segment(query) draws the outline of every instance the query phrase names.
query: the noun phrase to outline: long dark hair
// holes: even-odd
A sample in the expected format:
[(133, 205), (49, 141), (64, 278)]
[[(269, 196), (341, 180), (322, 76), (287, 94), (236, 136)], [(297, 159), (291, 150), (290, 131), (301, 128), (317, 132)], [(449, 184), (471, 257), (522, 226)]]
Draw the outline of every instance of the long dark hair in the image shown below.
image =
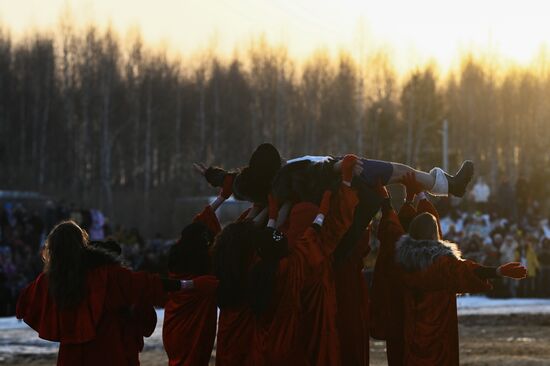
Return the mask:
[(213, 240), (213, 233), (203, 224), (199, 222), (190, 224), (183, 229), (179, 240), (169, 248), (168, 270), (173, 273), (192, 275), (203, 275), (209, 273), (211, 269), (211, 262), (209, 252), (210, 245)]
[(217, 297), (218, 305), (221, 309), (225, 308), (238, 306), (247, 302), (248, 297), (247, 293), (249, 280), (249, 269), (254, 258), (258, 229), (249, 221), (245, 221), (231, 224), (225, 227), (215, 240), (214, 259), (214, 273), (219, 280), (219, 284)]
[(271, 184), (273, 179), (279, 170), (282, 162), (278, 150), (271, 144), (267, 143), (263, 143), (256, 148), (251, 157), (248, 166), (242, 168), (236, 176), (233, 185), (233, 193), (235, 198), (241, 200), (245, 200), (259, 203), (263, 203), (267, 202), (267, 197), (271, 189)]
[(64, 221), (55, 226), (48, 236), (42, 255), (44, 263), (43, 271), (48, 277), (49, 292), (58, 307), (63, 308), (69, 308), (77, 305), (85, 295), (86, 290), (85, 281), (88, 270), (105, 265), (114, 264), (120, 265), (120, 261), (105, 249), (90, 246), (88, 234), (73, 221)]
[(44, 272), (48, 275), (49, 285), (49, 291), (57, 305), (62, 308), (76, 305), (82, 298), (84, 294), (84, 282), (86, 271), (84, 263), (85, 259), (85, 247), (88, 242), (88, 234), (83, 230), (73, 221), (64, 221), (55, 226), (48, 236), (42, 255), (44, 263)]
[(271, 228), (262, 228), (256, 246), (256, 251), (260, 260), (251, 268), (249, 285), (250, 293), (250, 305), (252, 310), (256, 316), (262, 315), (267, 309), (273, 297), (276, 283), (276, 278), (281, 258), (288, 256), (288, 243), (286, 237), (280, 232)]

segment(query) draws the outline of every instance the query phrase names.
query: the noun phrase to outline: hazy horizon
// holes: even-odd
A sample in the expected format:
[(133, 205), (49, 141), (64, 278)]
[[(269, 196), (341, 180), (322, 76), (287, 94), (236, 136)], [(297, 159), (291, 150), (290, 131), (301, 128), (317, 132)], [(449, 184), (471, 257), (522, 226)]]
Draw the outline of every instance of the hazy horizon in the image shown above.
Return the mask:
[(531, 0), (519, 4), (509, 1), (485, 1), (479, 4), (472, 0), (455, 3), (445, 1), (423, 0), (412, 3), (404, 1), (389, 1), (383, 2), (346, 0), (338, 2), (299, 0), (254, 1), (250, 0), (192, 0), (188, 1), (160, 0), (154, 3), (123, 0), (112, 1), (104, 0), (51, 0), (46, 7), (40, 0), (20, 0), (16, 2), (0, 0), (0, 25), (18, 39), (36, 30), (52, 30), (58, 27), (63, 14), (69, 14), (78, 28), (91, 24), (104, 28), (109, 25), (123, 38), (138, 28), (147, 45), (153, 47), (160, 45), (172, 54), (191, 55), (210, 49), (222, 56), (230, 56), (237, 50), (244, 51), (252, 40), (263, 34), (270, 44), (284, 44), (293, 58), (304, 60), (321, 48), (333, 55), (344, 49), (357, 59), (382, 49), (389, 55), (400, 74), (427, 63), (435, 63), (444, 71), (457, 67), (463, 55), (470, 52), (479, 55), (488, 55), (505, 64), (530, 65), (547, 45), (547, 38), (550, 33), (550, 23), (544, 18), (550, 5)]

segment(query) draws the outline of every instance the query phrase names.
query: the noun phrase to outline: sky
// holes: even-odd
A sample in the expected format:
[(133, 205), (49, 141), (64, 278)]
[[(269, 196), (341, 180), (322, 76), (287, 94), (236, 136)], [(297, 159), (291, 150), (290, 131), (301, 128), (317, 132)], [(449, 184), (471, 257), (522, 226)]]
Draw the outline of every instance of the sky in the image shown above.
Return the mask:
[(235, 49), (245, 50), (251, 39), (263, 33), (272, 44), (285, 43), (293, 57), (302, 58), (312, 54), (316, 49), (323, 48), (334, 54), (345, 48), (355, 56), (380, 48), (388, 50), (398, 68), (407, 69), (432, 60), (444, 68), (452, 67), (462, 53), (471, 50), (480, 53), (492, 53), (521, 64), (527, 64), (550, 39), (550, 1), (542, 0), (401, 0), (166, 0), (0, 0), (0, 22), (17, 37), (25, 34), (34, 29), (45, 30), (59, 25), (60, 14), (68, 9), (79, 25), (93, 23), (103, 26), (110, 24), (123, 36), (131, 29), (139, 27), (146, 42), (151, 45), (162, 45), (170, 50), (184, 55), (203, 50), (212, 45), (219, 54), (231, 55)]

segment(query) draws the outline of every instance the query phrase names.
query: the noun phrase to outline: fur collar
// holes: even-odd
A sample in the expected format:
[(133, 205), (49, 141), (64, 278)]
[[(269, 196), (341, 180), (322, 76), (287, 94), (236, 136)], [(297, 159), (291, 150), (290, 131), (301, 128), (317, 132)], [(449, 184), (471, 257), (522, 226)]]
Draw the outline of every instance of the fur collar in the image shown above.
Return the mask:
[(396, 262), (404, 268), (407, 272), (411, 272), (424, 269), (430, 266), (438, 258), (442, 256), (450, 256), (461, 260), (461, 253), (456, 244), (448, 241), (439, 240), (417, 240), (413, 239), (408, 235), (403, 235), (396, 244), (396, 252), (395, 254)]
[(114, 264), (121, 265), (120, 260), (112, 254), (104, 250), (104, 249), (87, 246), (84, 253), (84, 262), (88, 269), (92, 269), (106, 265), (110, 265)]

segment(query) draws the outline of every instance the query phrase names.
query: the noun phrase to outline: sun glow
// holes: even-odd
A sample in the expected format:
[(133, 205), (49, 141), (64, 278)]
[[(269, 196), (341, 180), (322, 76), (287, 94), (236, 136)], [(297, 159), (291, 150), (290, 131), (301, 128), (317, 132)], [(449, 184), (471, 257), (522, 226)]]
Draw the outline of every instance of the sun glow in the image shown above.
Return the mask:
[(404, 70), (432, 60), (444, 68), (453, 66), (464, 52), (491, 53), (510, 61), (522, 64), (528, 64), (550, 38), (550, 23), (546, 20), (550, 9), (550, 2), (531, 0), (519, 1), (485, 0), (466, 0), (460, 1), (428, 0), (407, 1), (351, 0), (328, 1), (312, 0), (165, 0), (147, 1), (125, 0), (47, 0), (0, 0), (0, 22), (16, 36), (23, 35), (31, 29), (45, 29), (57, 26), (61, 14), (70, 12), (78, 25), (93, 23), (103, 26), (110, 24), (123, 36), (130, 29), (140, 28), (146, 42), (154, 45), (165, 44), (171, 50), (185, 55), (210, 47), (222, 54), (231, 54), (236, 49), (245, 49), (252, 38), (263, 33), (269, 42), (286, 44), (291, 55), (299, 58), (308, 56), (321, 46), (335, 53), (344, 48), (356, 56), (381, 47), (390, 49), (398, 69)]

